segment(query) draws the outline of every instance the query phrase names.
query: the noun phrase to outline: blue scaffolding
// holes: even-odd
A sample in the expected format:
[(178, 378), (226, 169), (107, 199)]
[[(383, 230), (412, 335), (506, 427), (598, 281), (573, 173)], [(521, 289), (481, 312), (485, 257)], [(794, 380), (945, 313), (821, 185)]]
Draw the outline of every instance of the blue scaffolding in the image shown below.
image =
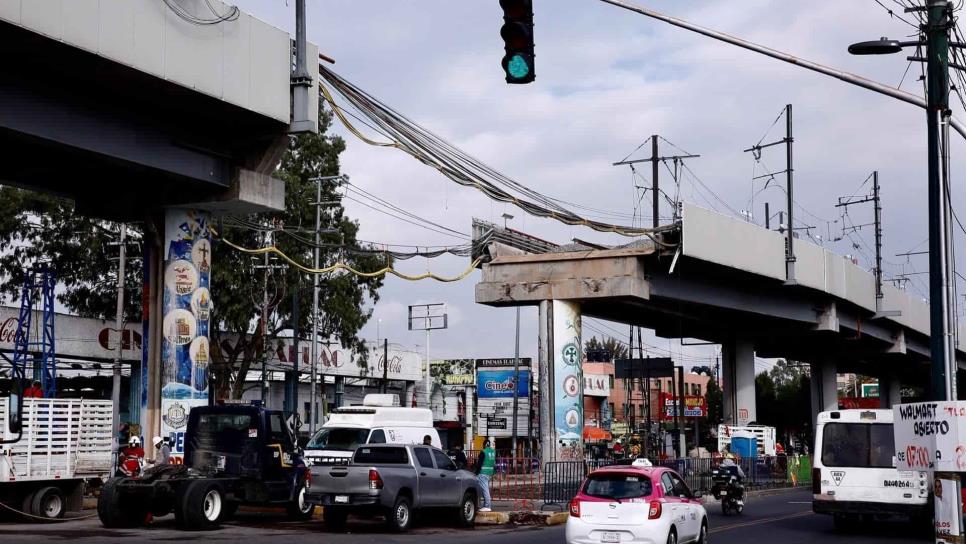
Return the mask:
[[(18, 325), (14, 340), (13, 373), (22, 379), (26, 379), (27, 362), (32, 356), (40, 362), (39, 379), (45, 398), (52, 398), (56, 396), (56, 379), (54, 294), (55, 280), (53, 270), (44, 264), (30, 269), (25, 274), (22, 291)], [(31, 340), (31, 333), (33, 329), (33, 309), (39, 296), (42, 307), (41, 328), (36, 340)]]

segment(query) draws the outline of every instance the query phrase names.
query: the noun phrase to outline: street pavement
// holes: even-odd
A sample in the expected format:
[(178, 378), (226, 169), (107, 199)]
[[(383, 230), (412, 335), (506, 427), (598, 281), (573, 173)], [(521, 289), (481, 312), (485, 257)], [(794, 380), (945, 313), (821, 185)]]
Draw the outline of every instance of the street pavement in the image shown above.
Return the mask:
[[(54, 542), (67, 541), (80, 543), (135, 542), (211, 542), (274, 541), (290, 543), (363, 544), (442, 544), (446, 543), (475, 544), (491, 543), (512, 544), (564, 543), (564, 527), (500, 526), (490, 528), (462, 529), (452, 526), (429, 525), (436, 519), (424, 519), (405, 535), (387, 534), (379, 523), (350, 520), (349, 533), (330, 533), (318, 519), (305, 522), (288, 522), (279, 516), (267, 513), (240, 513), (237, 521), (224, 525), (220, 530), (204, 532), (184, 532), (176, 530), (172, 516), (159, 519), (152, 526), (136, 530), (109, 530), (102, 528), (96, 517), (56, 524), (28, 524), (7, 522), (0, 524), (0, 542)], [(889, 544), (920, 543), (930, 540), (926, 535), (917, 535), (905, 522), (885, 522), (872, 524), (850, 534), (840, 534), (833, 531), (831, 518), (811, 513), (810, 492), (807, 488), (781, 491), (750, 499), (743, 515), (723, 517), (717, 502), (707, 505), (711, 527), (711, 541), (715, 544), (753, 544), (757, 542), (845, 544), (885, 543)]]

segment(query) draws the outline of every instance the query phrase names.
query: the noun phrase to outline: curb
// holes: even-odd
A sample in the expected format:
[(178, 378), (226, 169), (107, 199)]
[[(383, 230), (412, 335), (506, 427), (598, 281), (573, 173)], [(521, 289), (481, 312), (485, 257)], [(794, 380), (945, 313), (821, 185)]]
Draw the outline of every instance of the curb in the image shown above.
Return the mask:
[(510, 519), (510, 515), (505, 512), (477, 512), (475, 520), (475, 525), (501, 525), (509, 523)]

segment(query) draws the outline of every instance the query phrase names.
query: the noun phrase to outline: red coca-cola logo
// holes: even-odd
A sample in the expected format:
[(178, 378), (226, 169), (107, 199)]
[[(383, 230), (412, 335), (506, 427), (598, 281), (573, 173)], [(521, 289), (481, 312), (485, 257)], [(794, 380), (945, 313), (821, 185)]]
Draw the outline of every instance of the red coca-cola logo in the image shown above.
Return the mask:
[(0, 343), (13, 343), (19, 323), (18, 319), (13, 317), (8, 317), (0, 326)]
[[(141, 349), (142, 345), (142, 335), (135, 331), (125, 329), (122, 333), (122, 350)], [(106, 350), (111, 350), (116, 349), (116, 345), (111, 345), (110, 341), (112, 336), (116, 338), (117, 334), (116, 329), (112, 328), (103, 328), (98, 335), (98, 342), (101, 347)]]

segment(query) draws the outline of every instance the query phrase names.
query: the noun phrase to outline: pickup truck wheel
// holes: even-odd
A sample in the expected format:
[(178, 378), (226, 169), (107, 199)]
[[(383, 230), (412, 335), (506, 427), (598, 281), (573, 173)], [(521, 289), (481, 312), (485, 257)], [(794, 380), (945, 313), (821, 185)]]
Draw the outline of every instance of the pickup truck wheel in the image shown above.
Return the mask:
[(180, 510), (180, 516), (176, 516), (179, 525), (185, 530), (198, 530), (211, 529), (218, 526), (224, 505), (226, 501), (224, 491), (218, 483), (205, 480), (196, 480), (188, 483), (181, 494), (179, 502), (175, 508)]
[(390, 530), (401, 533), (407, 531), (412, 521), (412, 515), (411, 500), (405, 496), (401, 496), (396, 499), (393, 507), (386, 515), (386, 523)]
[(323, 520), (326, 526), (330, 530), (340, 532), (344, 531), (347, 523), (348, 513), (345, 509), (337, 507), (330, 507), (332, 506), (323, 508)]
[(457, 519), (460, 526), (467, 527), (473, 527), (477, 510), (477, 502), (474, 494), (470, 492), (466, 492), (461, 501)]
[(137, 505), (139, 501), (126, 500), (122, 493), (116, 486), (124, 478), (111, 478), (101, 488), (97, 506), (98, 517), (105, 528), (130, 528), (142, 525), (146, 521), (147, 509)]
[(299, 487), (297, 498), (287, 505), (287, 514), (290, 520), (305, 521), (311, 519), (315, 511), (315, 505), (308, 502), (306, 498), (307, 489), (304, 485)]
[(56, 487), (47, 487), (41, 489), (34, 493), (30, 513), (34, 516), (49, 519), (57, 519), (62, 518), (66, 509), (66, 500), (62, 491)]

